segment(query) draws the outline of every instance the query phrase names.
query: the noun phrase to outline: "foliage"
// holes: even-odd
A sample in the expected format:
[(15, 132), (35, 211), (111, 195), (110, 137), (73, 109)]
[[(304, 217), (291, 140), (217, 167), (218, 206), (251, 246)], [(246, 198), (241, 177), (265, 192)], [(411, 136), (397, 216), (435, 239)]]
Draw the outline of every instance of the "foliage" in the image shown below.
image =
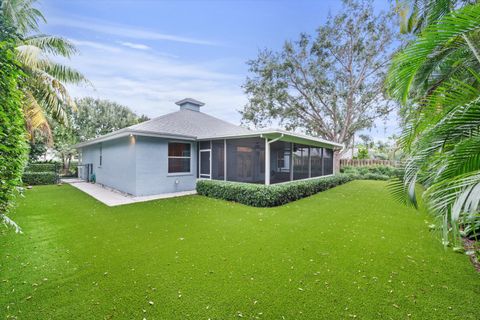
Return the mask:
[(402, 169), (391, 166), (376, 165), (374, 166), (355, 167), (353, 166), (345, 166), (340, 169), (340, 172), (343, 173), (356, 176), (363, 176), (371, 174), (385, 176), (387, 181), (390, 178), (397, 177), (401, 175)]
[(358, 153), (357, 157), (354, 158), (358, 159), (368, 159), (370, 158), (369, 155), (368, 149), (364, 148), (360, 148), (358, 149)]
[[(425, 187), (422, 194), (427, 206), (442, 222), (444, 243), (448, 244), (452, 234), (454, 241), (458, 241), (459, 230), (458, 219), (463, 215), (475, 215), (479, 212), (480, 187), (480, 57), (477, 45), (480, 38), (480, 4), (475, 4), (462, 7), (446, 8), (439, 18), (422, 27), (417, 38), (396, 56), (393, 60), (386, 84), (392, 97), (403, 103), (402, 111), (404, 127), (400, 143), (407, 157), (404, 176), (391, 186), (392, 191), (396, 197), (413, 205), (417, 203), (415, 185), (418, 181)], [(438, 8), (439, 2), (429, 1), (430, 5), (424, 8)]]
[(38, 140), (39, 136), (34, 140), (30, 140), (29, 143), (29, 152), (28, 157), (29, 155), (29, 161), (32, 162), (39, 161), (39, 160), (47, 151), (47, 146), (46, 142), (42, 139)]
[(58, 182), (58, 177), (57, 173), (53, 172), (24, 172), (22, 176), (22, 180), (25, 185), (41, 185), (54, 184)]
[(129, 108), (109, 100), (95, 99), (90, 97), (86, 97), (75, 101), (79, 110), (73, 114), (74, 129), (79, 142), (95, 138), (132, 125), (148, 120), (148, 118), (144, 115), (140, 116), (140, 117)]
[(54, 162), (49, 162), (51, 163), (30, 163), (26, 166), (25, 171), (26, 172), (35, 172), (33, 173), (40, 172), (57, 172), (58, 164)]
[(256, 208), (200, 196), (188, 196), (109, 207), (71, 186), (39, 186), (27, 191), (14, 217), (28, 232), (28, 237), (0, 233), (0, 253), (1, 276), (0, 301), (2, 319), (74, 319), (78, 320), (111, 318), (130, 319), (319, 319), (387, 319), (478, 320), (478, 298), (480, 278), (465, 256), (441, 250), (426, 223), (431, 221), (431, 216), (405, 207), (393, 201), (383, 181), (354, 181), (287, 205), (270, 208)]
[(29, 163), (26, 167), (24, 172), (22, 176), (22, 180), (25, 185), (38, 185), (53, 184), (57, 183), (59, 179), (58, 170), (59, 166), (58, 163), (51, 162), (53, 163)]
[(274, 120), (289, 129), (300, 128), (313, 135), (323, 137), (329, 140), (350, 145), (355, 132), (372, 126), (375, 119), (387, 115), (393, 107), (384, 97), (383, 80), (394, 44), (394, 33), (391, 24), (394, 19), (391, 14), (382, 13), (376, 14), (371, 1), (345, 1), (341, 13), (333, 17), (329, 16), (325, 25), (319, 27), (315, 38), (302, 33), (299, 40), (294, 42), (287, 41), (280, 52), (268, 50), (261, 51), (257, 58), (248, 62), (250, 74), (244, 85), (249, 101), (242, 111), (244, 121), (260, 127)]
[(46, 19), (39, 10), (34, 7), (36, 0), (1, 0), (0, 15), (13, 26), (20, 35), (15, 44), (16, 57), (20, 64), (22, 69), (26, 76), (22, 84), (23, 91), (25, 96), (23, 100), (23, 110), (27, 127), (32, 139), (38, 130), (51, 139), (50, 118), (64, 125), (68, 125), (67, 111), (76, 108), (65, 86), (66, 83), (75, 84), (87, 83), (85, 77), (77, 71), (63, 64), (59, 63), (57, 57), (68, 58), (77, 52), (73, 44), (65, 38), (35, 33), (39, 31), (39, 22), (45, 23)]
[(24, 124), (21, 105), (23, 96), (19, 87), (19, 83), (23, 75), (21, 72), (14, 55), (13, 41), (7, 33), (8, 28), (0, 15), (0, 221), (12, 226), (19, 232), (21, 228), (7, 216), (15, 203), (15, 199), (18, 193), (17, 189), (21, 184), (21, 177), (26, 159), (26, 150)]
[(352, 180), (346, 175), (335, 175), (337, 176), (300, 181), (271, 185), (267, 186), (247, 183), (230, 182), (211, 180), (199, 180), (197, 183), (197, 193), (206, 196), (240, 203), (256, 207), (270, 207), (282, 205), (317, 193), (345, 183)]
[(54, 142), (54, 148), (58, 157), (62, 160), (63, 170), (62, 174), (67, 175), (71, 172), (70, 167), (72, 160), (78, 155), (74, 144), (87, 140), (136, 124), (149, 118), (143, 115), (140, 117), (127, 107), (108, 100), (96, 99), (88, 97), (76, 100), (77, 112), (67, 111), (67, 117), (71, 125), (67, 127), (56, 125), (53, 130)]

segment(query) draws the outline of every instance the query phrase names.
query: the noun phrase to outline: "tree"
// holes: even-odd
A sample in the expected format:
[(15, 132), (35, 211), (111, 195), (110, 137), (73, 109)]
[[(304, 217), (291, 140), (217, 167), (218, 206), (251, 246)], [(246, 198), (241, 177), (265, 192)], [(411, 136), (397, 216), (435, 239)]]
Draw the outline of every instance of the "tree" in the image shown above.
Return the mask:
[(428, 209), (442, 221), (444, 243), (448, 244), (453, 230), (453, 239), (457, 242), (460, 228), (459, 221), (477, 219), (477, 233), (479, 223), (478, 219), (480, 187), (480, 59), (478, 44), (480, 37), (480, 4), (462, 6), (465, 1), (424, 1), (422, 8), (414, 1), (410, 3), (412, 12), (420, 12), (419, 16), (435, 17), (420, 25), (414, 40), (393, 59), (386, 82), (390, 95), (402, 103), (403, 131), (399, 142), (407, 157), (404, 176), (391, 186), (393, 193), (402, 201), (417, 205), (415, 186), (418, 181), (426, 187), (421, 193)]
[(132, 111), (127, 107), (108, 100), (95, 99), (88, 97), (76, 100), (77, 112), (67, 111), (68, 120), (71, 124), (70, 128), (58, 125), (54, 127), (53, 133), (54, 147), (56, 153), (62, 161), (64, 174), (69, 171), (72, 159), (77, 155), (74, 145), (80, 142), (95, 138), (132, 125), (148, 120), (145, 115), (139, 116)]
[(325, 25), (319, 27), (315, 39), (303, 33), (296, 42), (287, 41), (279, 53), (268, 50), (261, 51), (257, 58), (248, 62), (250, 74), (243, 86), (249, 101), (242, 111), (243, 121), (259, 127), (277, 121), (288, 129), (300, 129), (309, 134), (317, 135), (332, 141), (350, 145), (355, 132), (372, 126), (375, 119), (386, 115), (392, 110), (392, 106), (384, 97), (383, 81), (393, 48), (394, 34), (391, 24), (393, 14), (383, 13), (375, 14), (371, 1), (344, 1), (341, 13), (333, 17), (329, 16)]
[(140, 117), (129, 108), (108, 100), (96, 99), (89, 97), (76, 100), (78, 111), (73, 114), (75, 129), (77, 132), (79, 141), (83, 141), (94, 138), (147, 120), (149, 119), (144, 114)]
[(15, 198), (18, 193), (18, 188), (21, 184), (21, 176), (25, 165), (26, 155), (26, 134), (24, 128), (24, 122), (22, 112), (22, 103), (23, 95), (20, 89), (20, 84), (24, 76), (15, 58), (14, 51), (15, 35), (14, 30), (2, 16), (0, 16), (0, 221), (15, 228), (18, 233), (20, 229), (16, 223), (8, 217), (8, 215), (15, 203)]
[(15, 42), (15, 48), (16, 58), (20, 63), (22, 71), (26, 75), (21, 85), (24, 93), (23, 108), (27, 129), (32, 139), (38, 130), (48, 137), (51, 137), (51, 130), (48, 118), (52, 119), (63, 125), (68, 125), (67, 109), (75, 109), (75, 104), (65, 87), (65, 83), (78, 84), (87, 83), (85, 77), (77, 71), (50, 58), (53, 57), (63, 57), (68, 58), (77, 52), (73, 44), (67, 40), (59, 37), (36, 33), (39, 32), (39, 22), (46, 22), (45, 18), (40, 11), (33, 6), (37, 0), (1, 0), (0, 15), (14, 27), (19, 34)]

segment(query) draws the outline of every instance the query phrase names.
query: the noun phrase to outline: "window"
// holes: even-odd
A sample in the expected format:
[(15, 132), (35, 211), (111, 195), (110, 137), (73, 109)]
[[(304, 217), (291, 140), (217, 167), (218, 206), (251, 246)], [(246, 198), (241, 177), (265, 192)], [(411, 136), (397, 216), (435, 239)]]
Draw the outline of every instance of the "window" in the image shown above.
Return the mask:
[(191, 173), (190, 167), (191, 159), (191, 145), (188, 143), (168, 143), (168, 173)]

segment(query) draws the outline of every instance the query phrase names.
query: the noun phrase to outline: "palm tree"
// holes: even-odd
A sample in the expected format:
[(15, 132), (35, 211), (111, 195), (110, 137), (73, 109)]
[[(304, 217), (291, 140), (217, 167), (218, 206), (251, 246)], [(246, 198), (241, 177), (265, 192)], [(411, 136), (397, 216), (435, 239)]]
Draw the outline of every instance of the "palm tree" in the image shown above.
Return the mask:
[(32, 139), (38, 130), (51, 139), (51, 131), (48, 119), (50, 118), (64, 125), (68, 125), (68, 108), (76, 109), (75, 103), (68, 93), (64, 83), (78, 84), (87, 82), (84, 76), (74, 69), (52, 60), (52, 56), (70, 57), (77, 52), (74, 45), (67, 40), (59, 37), (42, 34), (38, 34), (39, 30), (39, 22), (47, 22), (39, 10), (33, 7), (37, 0), (1, 0), (0, 14), (15, 28), (18, 35), (16, 46), (17, 59), (20, 63), (22, 69), (26, 76), (23, 85), (23, 89), (25, 98), (23, 106), (27, 129)]
[(400, 199), (417, 206), (415, 186), (419, 181), (425, 188), (422, 194), (427, 208), (441, 219), (443, 228), (443, 241), (447, 244), (451, 234), (457, 242), (461, 220), (478, 217), (480, 198), (480, 54), (475, 44), (480, 41), (480, 5), (475, 4), (459, 6), (459, 1), (413, 1), (414, 18), (409, 30), (417, 32), (417, 37), (394, 57), (387, 79), (386, 84), (389, 94), (402, 104), (403, 130), (400, 143), (408, 157), (402, 179), (391, 185), (393, 193)]

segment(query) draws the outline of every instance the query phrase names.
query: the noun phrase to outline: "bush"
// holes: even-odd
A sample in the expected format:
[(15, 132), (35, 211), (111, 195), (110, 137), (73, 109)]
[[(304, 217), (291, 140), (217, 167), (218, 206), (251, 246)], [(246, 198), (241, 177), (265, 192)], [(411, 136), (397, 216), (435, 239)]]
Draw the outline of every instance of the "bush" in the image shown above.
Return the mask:
[[(399, 176), (401, 169), (391, 166), (378, 165), (376, 166), (371, 166), (359, 167), (347, 166), (340, 168), (340, 172), (347, 174), (358, 176), (364, 176), (363, 179), (382, 180), (386, 180), (392, 177)], [(379, 178), (383, 175), (383, 179)], [(384, 179), (386, 175), (387, 179)], [(362, 179), (361, 177), (357, 179)]]
[(22, 92), (19, 88), (19, 83), (22, 76), (19, 66), (15, 60), (14, 55), (14, 40), (6, 41), (2, 40), (9, 37), (8, 30), (0, 14), (0, 17), (0, 56), (0, 223), (4, 222), (15, 227), (17, 231), (20, 231), (19, 227), (11, 220), (7, 216), (14, 206), (18, 188), (21, 184), (21, 177), (25, 164), (27, 152), (25, 125), (22, 110)]
[(343, 174), (334, 176), (286, 183), (266, 186), (266, 185), (210, 180), (199, 180), (197, 183), (197, 193), (206, 196), (240, 203), (256, 207), (272, 207), (281, 205), (309, 196), (345, 183), (352, 180), (351, 176)]
[(58, 172), (59, 164), (52, 162), (47, 162), (45, 163), (31, 163), (27, 165), (23, 174), (22, 179), (23, 183), (29, 185), (37, 185), (54, 184), (58, 182)]
[(40, 185), (53, 184), (57, 183), (57, 181), (58, 175), (54, 172), (24, 172), (24, 173), (22, 177), (23, 182), (28, 185)]
[(32, 172), (30, 173), (39, 172), (52, 172), (56, 173), (57, 171), (58, 165), (55, 163), (29, 163), (25, 169), (25, 172)]

